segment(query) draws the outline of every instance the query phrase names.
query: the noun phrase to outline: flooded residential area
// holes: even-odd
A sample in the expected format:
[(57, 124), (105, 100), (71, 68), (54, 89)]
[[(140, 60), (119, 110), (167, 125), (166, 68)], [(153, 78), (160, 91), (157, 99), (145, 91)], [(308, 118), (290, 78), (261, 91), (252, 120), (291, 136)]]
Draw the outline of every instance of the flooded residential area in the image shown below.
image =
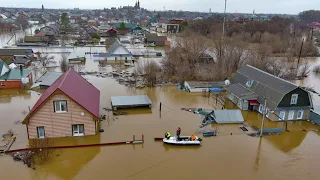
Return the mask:
[[(51, 180), (88, 179), (136, 180), (180, 179), (184, 180), (213, 179), (284, 180), (319, 179), (320, 143), (320, 60), (318, 42), (320, 34), (320, 11), (312, 12), (297, 9), (296, 15), (246, 13), (219, 13), (206, 13), (183, 11), (149, 11), (143, 8), (142, 2), (137, 1), (134, 5), (97, 10), (65, 9), (48, 9), (42, 5), (40, 9), (17, 8), (0, 8), (0, 155), (1, 179)], [(223, 2), (217, 11), (225, 7)]]

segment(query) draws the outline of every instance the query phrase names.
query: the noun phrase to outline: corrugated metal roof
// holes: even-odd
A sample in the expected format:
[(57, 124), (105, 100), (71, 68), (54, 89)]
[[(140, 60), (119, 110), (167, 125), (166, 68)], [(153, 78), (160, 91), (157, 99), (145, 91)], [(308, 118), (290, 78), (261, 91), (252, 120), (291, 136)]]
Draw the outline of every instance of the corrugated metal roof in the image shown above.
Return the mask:
[(0, 79), (5, 80), (20, 80), (25, 77), (30, 73), (31, 73), (31, 70), (29, 70), (23, 69), (22, 71), (19, 69), (11, 69), (9, 72), (0, 77)]
[(39, 83), (39, 85), (50, 86), (64, 73), (58, 72), (48, 72), (48, 71), (42, 75), (39, 79), (35, 81), (35, 83)]
[(237, 84), (232, 84), (228, 86), (225, 87), (225, 89), (226, 89), (230, 92), (236, 96), (241, 99), (247, 99), (245, 100), (253, 99), (257, 99), (258, 97), (258, 95), (252, 91), (246, 88), (240, 84), (239, 83)]
[(214, 110), (215, 116), (216, 117), (215, 121), (219, 124), (228, 124), (243, 123), (244, 121), (242, 114), (240, 110)]
[(123, 106), (140, 105), (151, 105), (152, 103), (148, 96), (144, 95), (140, 95), (136, 96), (112, 96), (111, 98), (112, 106)]
[(27, 119), (37, 110), (39, 106), (47, 100), (55, 91), (59, 89), (76, 102), (91, 113), (98, 118), (99, 116), (100, 95), (100, 91), (86, 80), (80, 75), (72, 69), (70, 69), (59, 77), (41, 96), (22, 123), (26, 123)]
[(209, 82), (193, 81), (186, 81), (192, 89), (193, 88), (222, 88), (226, 85), (225, 84), (222, 80), (222, 82)]

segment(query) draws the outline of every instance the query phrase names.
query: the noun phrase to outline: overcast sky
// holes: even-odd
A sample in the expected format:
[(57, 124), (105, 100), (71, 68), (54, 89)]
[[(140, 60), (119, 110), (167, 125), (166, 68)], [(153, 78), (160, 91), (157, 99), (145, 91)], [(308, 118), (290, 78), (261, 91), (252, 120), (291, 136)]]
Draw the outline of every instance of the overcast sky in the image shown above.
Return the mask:
[[(256, 13), (276, 13), (297, 14), (302, 11), (316, 8), (320, 8), (320, 0), (227, 0), (227, 12), (232, 12), (249, 13), (253, 12), (254, 9)], [(134, 5), (136, 0), (2, 0), (0, 6), (11, 7), (41, 7), (41, 4), (43, 4), (45, 8), (74, 8), (76, 7), (82, 9), (98, 9), (123, 6), (131, 5), (132, 6)], [(212, 12), (223, 12), (224, 6), (224, 0), (140, 0), (140, 6), (149, 10), (163, 10), (164, 8), (167, 10), (183, 10), (194, 11), (209, 12), (209, 8), (211, 8)]]

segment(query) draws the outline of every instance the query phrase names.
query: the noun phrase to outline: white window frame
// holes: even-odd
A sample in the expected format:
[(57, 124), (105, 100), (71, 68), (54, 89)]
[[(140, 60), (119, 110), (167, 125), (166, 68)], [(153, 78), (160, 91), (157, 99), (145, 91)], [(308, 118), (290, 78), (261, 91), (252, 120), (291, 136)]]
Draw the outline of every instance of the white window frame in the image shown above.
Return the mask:
[(5, 83), (1, 83), (1, 86), (6, 86), (6, 84)]
[(264, 108), (262, 104), (261, 103), (259, 106), (259, 110), (258, 110), (262, 115)]
[(292, 94), (291, 98), (290, 105), (296, 105), (298, 101), (298, 94)]
[(265, 115), (268, 119), (270, 115), (270, 109), (268, 108), (266, 108), (266, 109)]
[(293, 120), (294, 118), (295, 111), (294, 110), (290, 110), (292, 111), (289, 111), (288, 116), (288, 120)]
[[(57, 100), (59, 101), (54, 101), (54, 109), (55, 113), (64, 113), (68, 112), (68, 111), (67, 107), (68, 109), (67, 102), (66, 100)], [(62, 102), (65, 102), (65, 107), (66, 105), (65, 110), (66, 111), (61, 111), (62, 107)], [(61, 109), (59, 110), (56, 109), (56, 104), (59, 103), (58, 107)]]
[(279, 116), (279, 120), (284, 121), (285, 120), (286, 112), (287, 111), (280, 111)]
[[(45, 130), (44, 126), (41, 126), (37, 127), (37, 132), (38, 138), (42, 139), (45, 138)], [(43, 128), (43, 136), (40, 135), (40, 128)]]
[[(84, 124), (73, 124), (72, 127), (73, 136), (84, 136)], [(81, 134), (80, 130), (80, 126), (83, 126), (83, 131)]]
[[(303, 119), (304, 114), (304, 110), (299, 110), (297, 114), (297, 119), (300, 119), (298, 120)], [(299, 117), (299, 112), (301, 115)]]

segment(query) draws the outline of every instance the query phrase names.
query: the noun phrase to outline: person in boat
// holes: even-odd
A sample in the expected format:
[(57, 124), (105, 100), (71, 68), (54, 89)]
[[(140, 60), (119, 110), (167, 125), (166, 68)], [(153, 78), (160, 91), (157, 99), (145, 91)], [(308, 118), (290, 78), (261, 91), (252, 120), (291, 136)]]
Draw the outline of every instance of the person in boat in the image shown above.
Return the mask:
[(193, 134), (190, 138), (191, 141), (195, 141), (196, 140), (196, 136), (194, 135)]
[(177, 137), (178, 141), (180, 139), (181, 129), (179, 126), (176, 132)]
[(169, 132), (166, 132), (165, 134), (165, 138), (168, 139), (170, 139), (170, 135), (171, 136)]

